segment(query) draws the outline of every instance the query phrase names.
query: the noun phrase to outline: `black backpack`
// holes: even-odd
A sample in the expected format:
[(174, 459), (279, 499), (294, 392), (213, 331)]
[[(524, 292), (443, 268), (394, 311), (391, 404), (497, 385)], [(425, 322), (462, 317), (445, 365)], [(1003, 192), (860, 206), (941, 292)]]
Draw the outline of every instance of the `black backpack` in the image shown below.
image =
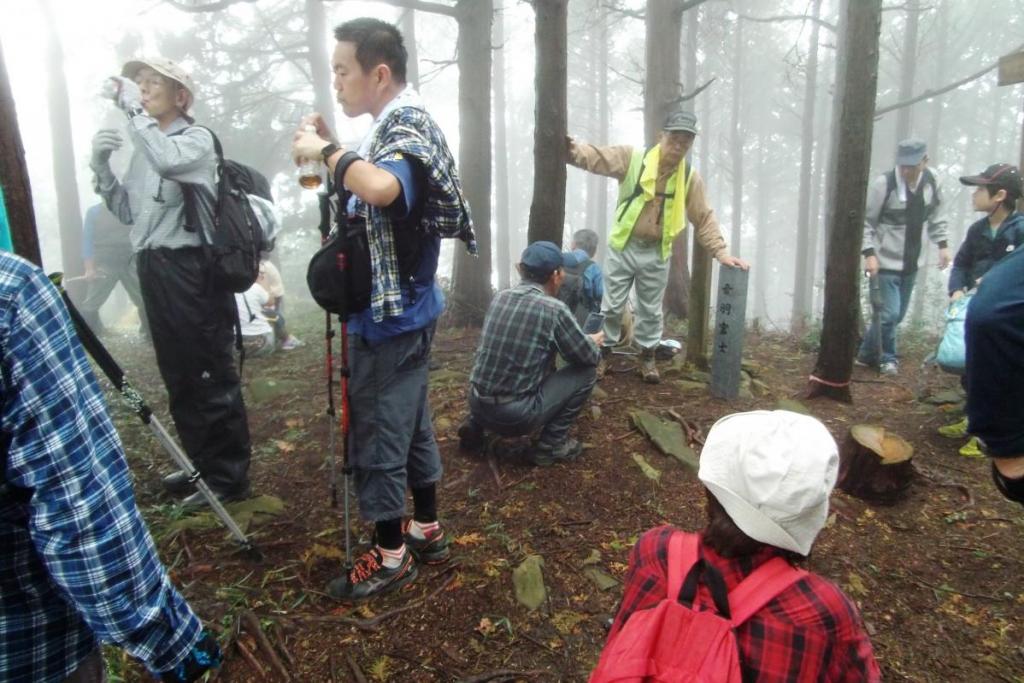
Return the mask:
[(566, 304), (581, 326), (591, 310), (585, 299), (583, 291), (583, 274), (593, 262), (589, 258), (573, 266), (563, 267), (564, 280), (558, 294), (558, 298)]
[[(202, 228), (198, 212), (197, 193), (203, 191), (200, 185), (181, 183), (186, 213), (186, 230), (198, 232), (209, 259), (211, 284), (215, 290), (242, 293), (249, 289), (258, 277), (261, 252), (273, 250), (273, 239), (268, 236), (248, 196), (253, 195), (273, 203), (269, 181), (260, 172), (239, 162), (225, 159), (220, 141), (212, 131), (204, 127), (213, 138), (218, 161), (216, 194), (213, 214), (212, 243)], [(181, 134), (185, 129), (172, 135)]]

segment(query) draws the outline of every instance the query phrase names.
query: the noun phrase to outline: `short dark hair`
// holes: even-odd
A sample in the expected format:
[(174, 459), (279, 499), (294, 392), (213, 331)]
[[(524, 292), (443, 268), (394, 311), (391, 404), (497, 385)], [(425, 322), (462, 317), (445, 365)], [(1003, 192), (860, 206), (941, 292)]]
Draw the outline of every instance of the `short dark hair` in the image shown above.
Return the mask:
[(384, 64), (388, 66), (395, 81), (404, 84), (406, 80), (406, 67), (408, 55), (401, 32), (392, 24), (375, 18), (360, 18), (345, 22), (335, 27), (334, 34), (336, 41), (353, 43), (356, 47), (356, 59), (365, 73), (380, 64)]
[(582, 249), (592, 258), (595, 254), (597, 250), (599, 240), (599, 236), (594, 230), (588, 229), (582, 229), (575, 232), (572, 237), (573, 242), (577, 248)]
[(738, 527), (719, 502), (709, 490), (705, 489), (706, 495), (706, 511), (708, 522), (703, 534), (703, 539), (716, 553), (726, 558), (736, 558), (750, 556), (755, 554), (765, 547), (774, 547), (791, 563), (807, 559), (802, 555), (796, 552), (765, 544), (752, 538), (746, 534)]
[(520, 263), (519, 266), (521, 276), (523, 280), (543, 285), (547, 283), (555, 272), (561, 269), (559, 268), (543, 273)]
[(1011, 212), (1015, 211), (1017, 201), (1021, 196), (1020, 192), (1015, 192), (1010, 188), (993, 185), (983, 185), (991, 199), (1000, 190), (1005, 190), (1006, 195), (1001, 205)]

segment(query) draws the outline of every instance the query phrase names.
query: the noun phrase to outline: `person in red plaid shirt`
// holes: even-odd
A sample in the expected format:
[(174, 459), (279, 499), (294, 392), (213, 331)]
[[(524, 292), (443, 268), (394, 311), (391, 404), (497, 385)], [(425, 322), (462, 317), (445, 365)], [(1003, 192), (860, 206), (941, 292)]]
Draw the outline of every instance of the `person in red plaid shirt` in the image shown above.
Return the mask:
[[(827, 517), (829, 496), (836, 481), (838, 465), (837, 445), (825, 427), (814, 418), (786, 411), (756, 411), (730, 415), (718, 421), (709, 433), (701, 455), (698, 476), (706, 487), (708, 524), (701, 533), (700, 552), (708, 563), (721, 574), (729, 591), (770, 558), (780, 555), (792, 564), (806, 558)], [(878, 681), (882, 678), (857, 608), (835, 584), (810, 572), (774, 598), (735, 631), (744, 681)], [(668, 541), (677, 529), (665, 525), (644, 533), (632, 550), (623, 598), (609, 634), (610, 642), (634, 612), (653, 607), (666, 596)], [(714, 610), (709, 590), (701, 585), (693, 609)]]

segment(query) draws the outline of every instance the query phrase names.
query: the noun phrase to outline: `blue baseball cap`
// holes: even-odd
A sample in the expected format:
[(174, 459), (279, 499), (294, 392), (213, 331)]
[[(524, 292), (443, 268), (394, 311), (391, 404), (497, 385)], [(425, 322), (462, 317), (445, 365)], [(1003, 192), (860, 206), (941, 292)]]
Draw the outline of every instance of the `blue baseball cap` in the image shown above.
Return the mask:
[(550, 241), (537, 241), (528, 245), (521, 255), (521, 265), (530, 270), (532, 274), (541, 277), (548, 276), (557, 269), (563, 267), (563, 256), (559, 247)]

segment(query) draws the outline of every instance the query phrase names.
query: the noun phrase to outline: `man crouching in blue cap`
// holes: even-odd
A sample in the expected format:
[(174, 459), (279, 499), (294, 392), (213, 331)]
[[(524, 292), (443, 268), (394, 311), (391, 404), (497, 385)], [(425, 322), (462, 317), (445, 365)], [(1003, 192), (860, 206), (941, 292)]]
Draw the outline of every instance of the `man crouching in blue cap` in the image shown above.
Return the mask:
[[(541, 430), (528, 456), (533, 464), (543, 466), (575, 460), (581, 451), (580, 442), (568, 436), (569, 429), (593, 390), (604, 332), (586, 335), (568, 308), (557, 296), (564, 279), (562, 251), (552, 242), (538, 240), (524, 249), (518, 269), (523, 281), (517, 286), (500, 292), (494, 297), (487, 313), (470, 380), (469, 399), (470, 413), (459, 428), (460, 446), (467, 450), (479, 450), (484, 444), (485, 428), (506, 436), (520, 436)], [(555, 350), (569, 363), (560, 370), (552, 372)]]

